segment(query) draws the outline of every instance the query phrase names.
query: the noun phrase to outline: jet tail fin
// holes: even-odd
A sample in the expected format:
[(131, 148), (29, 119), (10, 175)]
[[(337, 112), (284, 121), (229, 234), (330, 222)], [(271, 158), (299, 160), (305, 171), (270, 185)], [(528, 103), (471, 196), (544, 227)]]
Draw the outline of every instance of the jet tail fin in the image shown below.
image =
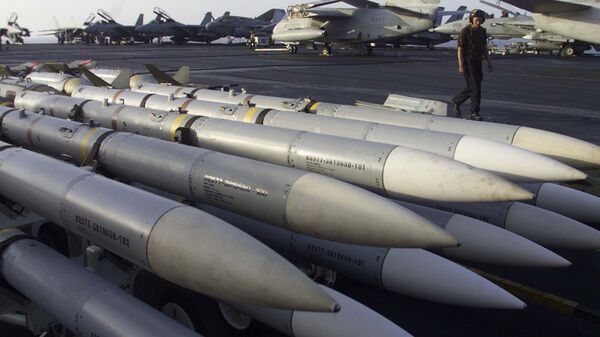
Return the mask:
[[(190, 70), (189, 66), (182, 66), (176, 74), (172, 77), (166, 74), (166, 73), (155, 66), (150, 64), (146, 64), (145, 67), (147, 68), (158, 83), (167, 83), (180, 86), (189, 83)], [(180, 82), (181, 79), (184, 83)], [(178, 81), (176, 77), (180, 79)]]
[(273, 8), (256, 17), (255, 19), (256, 19), (269, 22), (277, 22), (281, 20), (285, 15), (285, 11), (281, 9), (279, 9)]
[(136, 21), (134, 26), (137, 27), (139, 27), (143, 25), (144, 18), (144, 14), (142, 13), (140, 13)]
[(54, 16), (52, 17), (55, 25), (56, 30), (60, 30), (61, 28), (60, 23), (59, 25), (58, 19)]
[(206, 26), (206, 25), (214, 20), (214, 17), (212, 16), (212, 12), (207, 12), (204, 17), (201, 23), (199, 24), (202, 26)]
[(129, 88), (130, 80), (131, 76), (133, 76), (133, 71), (130, 69), (123, 69), (120, 73), (110, 84), (111, 87), (117, 89), (127, 89)]
[(81, 72), (85, 75), (94, 86), (101, 87), (111, 87), (111, 84), (105, 81), (96, 75), (94, 74), (88, 69), (82, 66), (79, 67), (79, 68)]
[(435, 27), (437, 27), (441, 25), (443, 16), (440, 14), (444, 11), (445, 7), (438, 7), (437, 15), (433, 25)]
[(445, 22), (448, 23), (449, 23), (461, 20), (465, 17), (463, 16), (467, 13), (465, 11), (467, 7), (468, 6), (462, 6), (458, 7), (457, 12), (464, 12), (462, 13), (457, 13), (448, 18), (449, 19)]

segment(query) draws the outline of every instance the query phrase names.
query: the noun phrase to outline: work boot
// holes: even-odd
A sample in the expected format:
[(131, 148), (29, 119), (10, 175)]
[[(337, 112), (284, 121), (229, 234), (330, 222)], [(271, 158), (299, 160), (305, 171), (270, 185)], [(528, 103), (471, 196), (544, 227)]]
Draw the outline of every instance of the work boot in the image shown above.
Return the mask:
[(465, 119), (470, 120), (481, 121), (483, 120), (480, 114), (476, 113), (475, 114), (471, 114), (467, 116), (465, 116)]
[(461, 115), (460, 105), (457, 103), (453, 101), (452, 104), (453, 112), (455, 113), (456, 117), (460, 117)]

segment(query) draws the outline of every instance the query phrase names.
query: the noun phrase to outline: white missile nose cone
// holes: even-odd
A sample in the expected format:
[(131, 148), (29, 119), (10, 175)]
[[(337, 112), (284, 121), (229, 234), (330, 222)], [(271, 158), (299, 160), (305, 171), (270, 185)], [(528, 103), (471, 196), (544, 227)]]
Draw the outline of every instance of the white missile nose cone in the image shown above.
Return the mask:
[(447, 233), (429, 221), (413, 212), (387, 199), (358, 187), (334, 179), (311, 173), (303, 176), (296, 181), (289, 194), (286, 210), (288, 229), (296, 232), (315, 237), (334, 241), (364, 245), (387, 247), (448, 247), (457, 245), (457, 240)]
[(508, 181), (493, 174), (456, 161), (426, 152), (401, 147), (397, 147), (388, 156), (384, 170), (384, 186), (389, 195), (395, 198), (419, 198), (423, 199), (450, 202), (486, 202), (520, 200), (528, 200), (534, 197), (532, 193)]
[[(165, 214), (154, 227), (150, 235), (147, 249), (151, 270), (160, 275), (168, 275), (170, 279), (182, 286), (225, 300), (292, 310), (306, 310), (322, 312), (331, 312), (338, 309), (338, 303), (292, 264), (263, 244), (242, 231), (213, 216), (189, 207), (177, 207)], [(189, 221), (189, 219), (198, 219), (198, 221)], [(198, 238), (203, 238), (199, 243)]]
[(582, 223), (562, 215), (537, 207), (521, 203), (514, 203), (509, 210), (507, 215), (505, 228), (524, 237), (550, 248), (565, 249), (590, 250), (595, 250), (600, 249), (600, 231), (592, 228)]
[(302, 311), (298, 311), (294, 312), (292, 320), (292, 327), (293, 335), (299, 337), (319, 336), (336, 337), (353, 337), (366, 336), (389, 337), (409, 337), (413, 336), (400, 327), (371, 309), (347, 296), (327, 287), (321, 286), (323, 290), (340, 304), (342, 309), (337, 313), (318, 313)]
[(455, 160), (498, 174), (503, 177), (515, 182), (540, 181), (566, 181), (581, 180), (587, 178), (586, 174), (554, 159), (510, 145), (469, 136), (463, 136), (457, 144), (454, 157)]
[(567, 267), (571, 265), (569, 261), (549, 250), (529, 240), (501, 228), (494, 226), (482, 221), (457, 214), (452, 217), (445, 229), (461, 241), (460, 248), (444, 248), (443, 251), (447, 257), (457, 258), (469, 261), (502, 265), (524, 267)]
[(525, 307), (524, 303), (506, 291), (480, 276), (457, 264), (426, 251), (418, 249), (390, 249), (385, 258), (382, 273), (382, 282), (385, 289), (415, 297), (432, 301), (449, 304), (473, 307), (507, 309), (521, 309)]
[(520, 127), (515, 134), (513, 140), (512, 144), (530, 151), (548, 156), (579, 169), (592, 168), (596, 168), (600, 167), (600, 146), (578, 139), (560, 134), (532, 128), (524, 127)]
[(579, 221), (587, 223), (600, 223), (600, 198), (596, 196), (570, 188), (555, 184), (547, 183), (542, 185), (538, 192), (536, 202), (536, 206), (558, 213)]

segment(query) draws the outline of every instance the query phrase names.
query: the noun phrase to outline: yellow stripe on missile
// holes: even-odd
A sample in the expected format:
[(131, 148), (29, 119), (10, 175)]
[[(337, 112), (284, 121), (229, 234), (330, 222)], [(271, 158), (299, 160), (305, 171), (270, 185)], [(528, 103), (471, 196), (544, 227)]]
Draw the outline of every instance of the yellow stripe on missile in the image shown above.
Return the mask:
[(251, 107), (253, 108), (249, 108), (244, 116), (244, 122), (251, 123), (253, 120), (255, 115), (258, 110), (256, 107)]
[(502, 278), (498, 276), (472, 268), (468, 268), (472, 271), (484, 277), (497, 284), (514, 295), (546, 307), (571, 316), (574, 316), (576, 307), (578, 306), (578, 303), (568, 299), (560, 297), (556, 295), (532, 288), (516, 282)]
[(310, 106), (309, 111), (310, 112), (315, 112), (320, 104), (321, 104), (320, 102), (316, 102)]
[(88, 144), (91, 138), (102, 130), (101, 128), (90, 128), (84, 135), (82, 140), (80, 144), (80, 152), (81, 162), (87, 161), (86, 160), (88, 155), (87, 150)]
[(180, 128), (189, 115), (185, 114), (180, 114), (171, 125), (170, 136), (170, 141), (174, 141), (175, 139), (177, 129)]

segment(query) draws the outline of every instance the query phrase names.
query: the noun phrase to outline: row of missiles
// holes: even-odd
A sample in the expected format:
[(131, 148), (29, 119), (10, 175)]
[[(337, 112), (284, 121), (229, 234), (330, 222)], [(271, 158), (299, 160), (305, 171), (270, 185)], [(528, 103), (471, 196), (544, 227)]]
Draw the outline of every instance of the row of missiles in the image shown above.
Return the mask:
[[(33, 80), (0, 79), (0, 95), (12, 101), (15, 108), (0, 108), (0, 156), (0, 195), (23, 205), (133, 263), (183, 287), (210, 295), (232, 308), (290, 335), (315, 336), (329, 328), (327, 336), (358, 336), (365, 326), (382, 336), (409, 335), (404, 330), (356, 302), (328, 288), (318, 287), (279, 255), (324, 266), (346, 276), (393, 292), (437, 302), (476, 307), (518, 309), (525, 304), (505, 291), (445, 257), (467, 261), (520, 267), (567, 267), (571, 263), (544, 247), (589, 250), (600, 250), (600, 233), (583, 223), (600, 223), (599, 198), (553, 183), (584, 180), (586, 171), (600, 166), (600, 147), (577, 139), (532, 128), (460, 120), (408, 112), (332, 104), (306, 99), (292, 99), (134, 81), (133, 91), (76, 85), (69, 87), (71, 97), (58, 94), (65, 79), (43, 72), (43, 85)], [(1, 272), (23, 282), (31, 277), (25, 269), (7, 264)], [(90, 173), (91, 169), (154, 192), (150, 194)], [(19, 146), (89, 168), (87, 171), (13, 146)], [(29, 282), (30, 290), (17, 288), (33, 299), (40, 286)], [(154, 195), (164, 193), (198, 208), (193, 208)], [(98, 71), (98, 76), (119, 77), (114, 71)], [(51, 308), (57, 317), (64, 317), (66, 308)], [(44, 262), (44, 254), (37, 254), (35, 264)], [(357, 321), (358, 317), (368, 317), (368, 323)]]

